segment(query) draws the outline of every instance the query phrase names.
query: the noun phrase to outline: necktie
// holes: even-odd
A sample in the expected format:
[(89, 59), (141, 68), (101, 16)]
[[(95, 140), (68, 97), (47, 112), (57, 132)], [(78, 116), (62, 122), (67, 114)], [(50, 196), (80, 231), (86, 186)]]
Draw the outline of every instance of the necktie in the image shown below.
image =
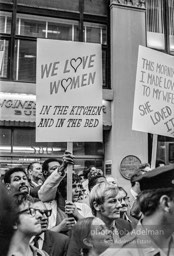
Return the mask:
[(39, 242), (40, 236), (35, 236), (35, 238), (33, 240), (33, 245), (37, 248), (39, 249)]

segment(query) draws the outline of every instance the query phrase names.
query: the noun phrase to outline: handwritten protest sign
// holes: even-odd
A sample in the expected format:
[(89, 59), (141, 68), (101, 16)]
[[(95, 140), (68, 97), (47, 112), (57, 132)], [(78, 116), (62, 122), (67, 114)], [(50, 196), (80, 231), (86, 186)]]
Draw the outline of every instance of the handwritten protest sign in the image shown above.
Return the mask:
[(43, 39), (38, 39), (37, 44), (37, 78), (36, 101), (36, 141), (41, 142), (53, 142), (58, 141), (60, 142), (67, 141), (71, 142), (76, 141), (102, 141), (102, 64), (101, 45), (97, 44), (77, 42), (63, 41)]
[(133, 120), (132, 129), (136, 130), (165, 136), (174, 137), (174, 57), (142, 46), (140, 46), (139, 50), (137, 68), (136, 82), (135, 91), (134, 103)]

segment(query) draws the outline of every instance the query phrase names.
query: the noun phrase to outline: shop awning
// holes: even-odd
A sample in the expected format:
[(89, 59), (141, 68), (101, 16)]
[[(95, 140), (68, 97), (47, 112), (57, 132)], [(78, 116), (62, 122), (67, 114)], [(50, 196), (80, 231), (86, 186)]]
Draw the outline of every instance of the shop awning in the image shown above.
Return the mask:
[(24, 94), (20, 94), (2, 93), (1, 91), (0, 96), (0, 121), (4, 121), (11, 122), (15, 121), (16, 122), (35, 122), (36, 112), (36, 96), (34, 95)]

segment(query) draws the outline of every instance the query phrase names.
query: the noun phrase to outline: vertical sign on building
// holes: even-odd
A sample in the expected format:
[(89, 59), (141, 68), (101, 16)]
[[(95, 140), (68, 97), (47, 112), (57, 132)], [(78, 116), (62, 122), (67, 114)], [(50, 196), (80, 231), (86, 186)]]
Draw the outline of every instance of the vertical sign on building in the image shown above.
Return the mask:
[(37, 78), (36, 101), (36, 141), (41, 142), (54, 142), (93, 141), (102, 141), (102, 58), (101, 45), (97, 44), (77, 42), (63, 41), (43, 39), (38, 39), (37, 44)]

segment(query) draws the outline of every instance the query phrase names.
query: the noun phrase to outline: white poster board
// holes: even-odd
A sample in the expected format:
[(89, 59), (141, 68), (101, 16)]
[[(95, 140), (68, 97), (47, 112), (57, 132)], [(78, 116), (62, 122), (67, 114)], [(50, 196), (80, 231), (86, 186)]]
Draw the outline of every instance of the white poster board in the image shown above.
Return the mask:
[(156, 134), (165, 136), (174, 137), (174, 57), (139, 45), (139, 51), (138, 58), (136, 79), (135, 92), (134, 102), (133, 119), (132, 129), (134, 130)]
[(37, 42), (37, 76), (36, 99), (36, 142), (51, 142), (102, 141), (102, 68), (102, 56), (101, 45), (97, 44), (56, 40), (38, 39)]

